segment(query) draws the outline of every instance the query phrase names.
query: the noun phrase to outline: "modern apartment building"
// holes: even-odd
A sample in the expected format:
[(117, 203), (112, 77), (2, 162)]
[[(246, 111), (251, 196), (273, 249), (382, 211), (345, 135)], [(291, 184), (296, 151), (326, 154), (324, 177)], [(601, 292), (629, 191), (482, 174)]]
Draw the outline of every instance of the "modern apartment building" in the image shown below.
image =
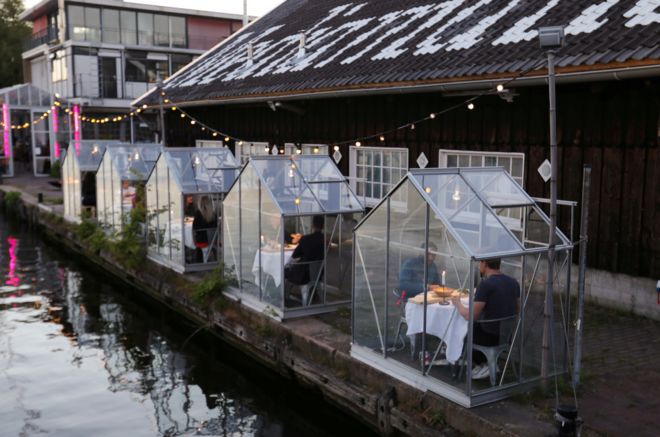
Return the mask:
[[(242, 16), (238, 15), (150, 5), (113, 0), (44, 0), (22, 14), (21, 19), (32, 23), (32, 37), (25, 42), (23, 57), (25, 81), (71, 102), (80, 104), (82, 113), (92, 117), (127, 112), (131, 101), (156, 85), (158, 78), (165, 79), (214, 45), (228, 37), (242, 27)], [(83, 137), (128, 139), (130, 127), (127, 122), (83, 125)], [(142, 118), (135, 121), (136, 132), (145, 140), (153, 140), (153, 120)]]

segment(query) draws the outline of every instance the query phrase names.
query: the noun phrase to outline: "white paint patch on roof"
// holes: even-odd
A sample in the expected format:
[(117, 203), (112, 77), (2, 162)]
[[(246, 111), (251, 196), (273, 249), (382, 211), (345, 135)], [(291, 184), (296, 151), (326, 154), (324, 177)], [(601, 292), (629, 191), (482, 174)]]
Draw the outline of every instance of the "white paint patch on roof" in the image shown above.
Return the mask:
[(410, 40), (425, 30), (434, 26), (441, 21), (463, 3), (463, 0), (450, 0), (435, 6), (433, 9), (438, 12), (425, 22), (419, 26), (414, 30), (406, 35), (396, 40), (382, 50), (377, 54), (371, 58), (372, 60), (393, 59), (406, 52), (409, 48), (399, 48)]
[(460, 11), (451, 19), (437, 29), (434, 33), (430, 35), (418, 45), (414, 55), (429, 54), (435, 53), (444, 47), (447, 44), (438, 42), (441, 38), (444, 31), (451, 26), (464, 20), (471, 16), (479, 8), (492, 2), (492, 0), (480, 0), (479, 2)]
[(357, 5), (350, 10), (345, 13), (344, 16), (350, 16), (354, 14), (364, 7), (365, 5), (366, 7), (366, 3), (362, 3)]
[(636, 25), (648, 25), (652, 23), (660, 23), (660, 13), (654, 12), (660, 5), (660, 0), (639, 0), (632, 8), (623, 14), (625, 18), (632, 18), (624, 24), (627, 27), (632, 27)]
[(500, 37), (493, 41), (492, 45), (508, 44), (523, 41), (528, 41), (537, 36), (538, 32), (537, 29), (529, 29), (533, 26), (553, 8), (559, 3), (559, 0), (551, 0), (546, 3), (546, 5), (533, 14), (529, 16), (524, 17), (515, 23), (513, 27), (504, 32)]
[(345, 59), (340, 63), (344, 65), (349, 64), (365, 55), (379, 45), (386, 39), (398, 33), (409, 26), (412, 23), (431, 12), (432, 8), (432, 5), (427, 5), (418, 7), (396, 12), (385, 16), (389, 22), (387, 26), (399, 18), (405, 16), (411, 16), (401, 24), (397, 26), (392, 27), (388, 30), (384, 32), (374, 41), (356, 54)]
[(485, 17), (476, 25), (471, 28), (467, 31), (452, 38), (449, 42), (450, 45), (446, 48), (447, 51), (454, 50), (468, 49), (478, 43), (481, 39), (481, 35), (483, 35), (487, 29), (493, 25), (521, 2), (518, 0), (511, 0), (507, 5), (498, 12), (496, 14)]
[(609, 9), (621, 0), (608, 0), (596, 5), (592, 5), (584, 9), (582, 13), (568, 24), (564, 32), (568, 35), (577, 35), (581, 33), (590, 33), (597, 29), (606, 23), (608, 19), (598, 21), (599, 18), (606, 13)]

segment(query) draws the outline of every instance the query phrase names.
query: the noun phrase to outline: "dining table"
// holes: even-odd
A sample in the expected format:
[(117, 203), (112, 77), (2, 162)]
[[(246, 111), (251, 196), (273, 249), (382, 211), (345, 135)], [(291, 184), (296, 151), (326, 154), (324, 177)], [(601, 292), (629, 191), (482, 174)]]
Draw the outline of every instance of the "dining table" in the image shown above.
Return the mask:
[[(460, 359), (462, 353), (464, 341), (468, 331), (468, 321), (460, 315), (455, 306), (447, 299), (446, 301), (427, 304), (426, 309), (426, 333), (433, 335), (441, 339), (446, 345), (446, 350), (445, 354), (448, 362), (455, 363)], [(418, 298), (414, 299), (409, 299), (405, 307), (405, 314), (407, 325), (407, 335), (410, 336), (417, 334), (421, 334), (424, 330), (424, 309), (423, 300)], [(467, 296), (460, 299), (467, 307), (469, 299)]]
[(291, 244), (287, 244), (283, 247), (279, 244), (273, 245), (266, 245), (258, 250), (255, 254), (252, 269), (255, 279), (255, 284), (260, 285), (260, 259), (261, 261), (261, 271), (271, 276), (274, 282), (275, 286), (279, 286), (282, 282), (282, 278), (284, 266), (290, 262), (294, 251), (297, 245)]

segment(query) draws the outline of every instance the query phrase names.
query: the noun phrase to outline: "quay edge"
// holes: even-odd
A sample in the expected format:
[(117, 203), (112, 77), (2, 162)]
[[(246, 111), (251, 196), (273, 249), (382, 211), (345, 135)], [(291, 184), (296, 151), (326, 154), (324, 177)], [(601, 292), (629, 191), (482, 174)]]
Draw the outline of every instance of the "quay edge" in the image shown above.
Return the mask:
[(139, 272), (121, 266), (109, 253), (92, 251), (78, 241), (72, 229), (52, 207), (38, 203), (37, 198), (12, 186), (2, 185), (0, 189), (1, 204), (5, 207), (4, 195), (11, 191), (22, 193), (13, 211), (30, 225), (37, 228), (49, 242), (76, 254), (89, 265), (103, 270), (170, 308), (200, 327), (206, 327), (221, 340), (251, 357), (280, 375), (322, 395), (325, 400), (362, 422), (382, 435), (406, 434), (416, 436), (430, 436), (462, 434), (480, 436), (524, 436), (553, 434), (554, 429), (550, 421), (539, 417), (538, 411), (532, 411), (510, 400), (472, 409), (465, 409), (432, 393), (417, 390), (354, 359), (349, 355), (350, 335), (325, 321), (328, 316), (297, 319), (283, 323), (277, 322), (267, 315), (255, 312), (230, 299), (223, 298), (212, 308), (202, 306), (191, 299), (190, 290), (201, 276), (182, 275), (146, 259)]

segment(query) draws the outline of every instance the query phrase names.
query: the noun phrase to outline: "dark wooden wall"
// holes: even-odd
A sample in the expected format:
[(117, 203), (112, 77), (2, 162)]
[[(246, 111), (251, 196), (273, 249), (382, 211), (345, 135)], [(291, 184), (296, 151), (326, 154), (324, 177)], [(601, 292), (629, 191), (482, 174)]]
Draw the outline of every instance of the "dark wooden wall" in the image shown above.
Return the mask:
[[(617, 81), (583, 84), (559, 85), (558, 90), (558, 130), (560, 163), (559, 199), (580, 201), (583, 163), (592, 165), (592, 184), (590, 208), (588, 265), (594, 267), (641, 276), (660, 277), (660, 79)], [(333, 144), (405, 124), (463, 101), (467, 97), (445, 97), (435, 93), (295, 101), (290, 103), (305, 111), (303, 115), (281, 109), (274, 112), (265, 104), (220, 106), (189, 109), (191, 114), (214, 127), (246, 140), (276, 143), (295, 142)], [(410, 167), (415, 167), (418, 154), (423, 151), (430, 161), (429, 166), (437, 166), (439, 148), (515, 152), (524, 152), (526, 156), (526, 188), (532, 196), (549, 197), (549, 185), (540, 178), (536, 169), (549, 156), (548, 137), (548, 108), (547, 87), (516, 88), (517, 96), (511, 104), (495, 96), (480, 97), (473, 112), (463, 107), (416, 126), (414, 130), (406, 129), (387, 135), (384, 144), (376, 140), (361, 141), (364, 146), (409, 147)], [(168, 146), (193, 146), (195, 138), (212, 138), (171, 112), (168, 117)], [(340, 168), (348, 175), (348, 145), (341, 145), (343, 157)], [(559, 224), (566, 229), (568, 216), (563, 213)]]

